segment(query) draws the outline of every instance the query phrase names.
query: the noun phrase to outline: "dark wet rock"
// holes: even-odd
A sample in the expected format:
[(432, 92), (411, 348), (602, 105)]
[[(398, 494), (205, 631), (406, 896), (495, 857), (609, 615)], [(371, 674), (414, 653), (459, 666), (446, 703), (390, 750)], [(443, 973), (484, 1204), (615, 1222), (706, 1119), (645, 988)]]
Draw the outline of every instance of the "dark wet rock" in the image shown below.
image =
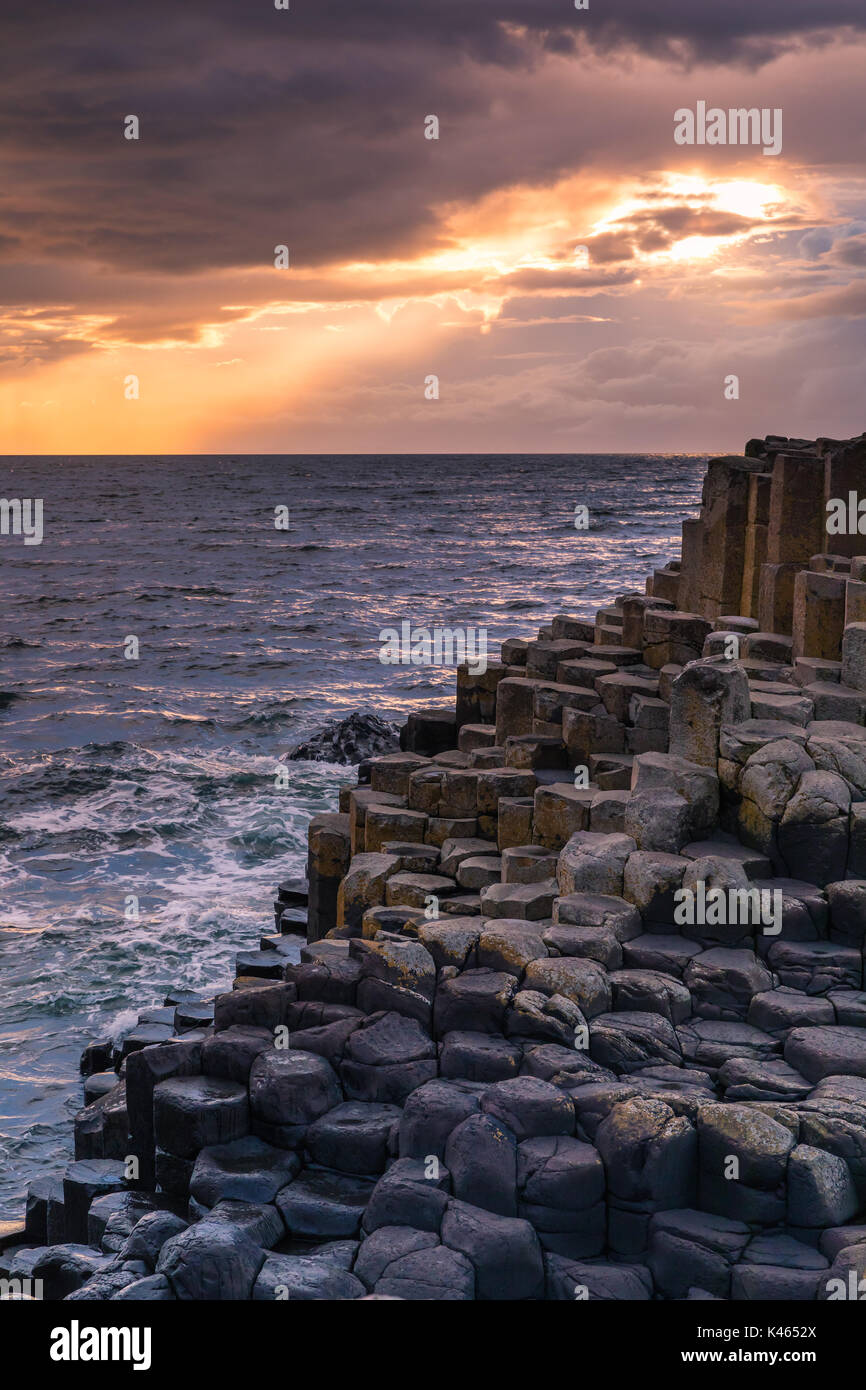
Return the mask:
[(836, 1155), (801, 1143), (791, 1151), (787, 1173), (788, 1199), (788, 1223), (793, 1226), (815, 1228), (841, 1225), (858, 1212), (860, 1204), (850, 1171), (844, 1160)]
[(665, 973), (657, 970), (642, 970), (633, 968), (611, 972), (610, 977), (612, 992), (613, 1011), (646, 1012), (658, 1013), (674, 1025), (681, 1023), (691, 1015), (692, 1003), (688, 989)]
[(740, 1257), (742, 1264), (767, 1265), (797, 1269), (819, 1270), (827, 1268), (829, 1261), (810, 1244), (806, 1244), (783, 1232), (770, 1232), (753, 1235)]
[(196, 1159), (190, 1186), (191, 1196), (205, 1207), (212, 1207), (225, 1198), (259, 1203), (272, 1201), (278, 1191), (290, 1182), (300, 1169), (300, 1162), (296, 1154), (267, 1144), (252, 1135), (225, 1145), (202, 1148)]
[(383, 1172), (388, 1161), (391, 1136), (399, 1123), (401, 1112), (398, 1106), (349, 1101), (337, 1106), (312, 1124), (307, 1131), (305, 1145), (311, 1161), (318, 1166), (351, 1174), (370, 1175)]
[(161, 1250), (166, 1241), (183, 1232), (187, 1227), (188, 1223), (172, 1212), (151, 1212), (138, 1221), (119, 1253), (119, 1258), (124, 1261), (140, 1261), (151, 1271), (155, 1270)]
[(588, 1080), (577, 1078), (577, 1083), (570, 1093), (575, 1107), (576, 1121), (576, 1134), (579, 1139), (595, 1143), (598, 1127), (617, 1105), (638, 1096), (639, 1088), (630, 1084), (625, 1079), (620, 1080), (611, 1074), (602, 1072), (603, 1080)]
[(658, 1101), (638, 1097), (616, 1104), (599, 1125), (595, 1135), (595, 1143), (604, 1163), (610, 1195), (620, 1202), (646, 1204), (658, 1207), (686, 1207), (694, 1205), (697, 1177), (697, 1135), (692, 1125), (683, 1117), (679, 1117), (666, 1105)]
[(434, 1025), (436, 1036), (441, 1037), (453, 1031), (477, 1031), (489, 1033), (502, 1033), (507, 1009), (516, 992), (517, 982), (512, 974), (479, 969), (463, 971), (457, 978), (444, 981), (437, 990), (434, 1008)]
[(417, 1250), (408, 1253), (390, 1263), (375, 1286), (376, 1296), (416, 1301), (467, 1301), (475, 1298), (477, 1281), (474, 1268), (467, 1256), (444, 1245), (438, 1245), (431, 1249)]
[(536, 883), (516, 884), (495, 883), (482, 889), (480, 894), (482, 914), (488, 918), (522, 920), (528, 922), (549, 920), (557, 892), (556, 881), (551, 878)]
[(474, 955), (481, 932), (480, 919), (464, 916), (458, 916), (448, 920), (440, 919), (419, 925), (418, 938), (433, 957), (437, 970), (451, 965), (463, 970), (477, 963)]
[(107, 1270), (110, 1263), (110, 1256), (99, 1254), (84, 1244), (68, 1243), (49, 1247), (39, 1253), (30, 1266), (30, 1273), (33, 1279), (42, 1281), (44, 1299), (49, 1300), (61, 1300), (80, 1287), (93, 1277)]
[(604, 928), (611, 931), (621, 943), (640, 935), (643, 929), (640, 914), (634, 906), (621, 897), (582, 891), (562, 896), (554, 903), (553, 920), (557, 924)]
[(653, 1296), (653, 1282), (649, 1270), (643, 1265), (609, 1263), (604, 1261), (585, 1263), (549, 1253), (545, 1258), (546, 1299), (561, 1301), (647, 1301)]
[(544, 1295), (544, 1274), (541, 1247), (535, 1232), (528, 1222), (518, 1218), (505, 1217), (481, 1210), (462, 1201), (451, 1200), (442, 1221), (441, 1236), (443, 1244), (464, 1255), (475, 1269), (475, 1297), (482, 1300), (538, 1299)]
[(369, 1234), (384, 1226), (405, 1226), (438, 1233), (449, 1199), (447, 1189), (450, 1183), (450, 1175), (443, 1165), (409, 1158), (401, 1158), (394, 1163), (377, 1183), (370, 1197), (363, 1220), (363, 1230)]
[(293, 1050), (272, 1050), (257, 1057), (251, 1069), (249, 1086), (250, 1106), (254, 1123), (266, 1127), (273, 1137), (279, 1137), (283, 1145), (288, 1147), (302, 1140), (310, 1124), (342, 1101), (342, 1094), (337, 1076), (328, 1062), (312, 1053)]
[(116, 1071), (110, 1070), (92, 1074), (86, 1078), (84, 1086), (84, 1096), (86, 1106), (107, 1094), (118, 1086), (118, 1079)]
[(819, 1250), (831, 1263), (840, 1251), (854, 1245), (866, 1242), (866, 1225), (849, 1225), (840, 1227), (833, 1227), (822, 1232), (818, 1244)]
[(295, 747), (286, 757), (286, 761), (302, 760), (320, 761), (350, 765), (359, 763), (369, 758), (398, 751), (400, 744), (399, 726), (372, 713), (353, 712), (348, 718), (329, 721), (319, 733)]
[(783, 1233), (768, 1233), (756, 1236), (750, 1241), (732, 1275), (731, 1295), (734, 1300), (765, 1301), (780, 1299), (788, 1301), (810, 1301), (814, 1299), (822, 1274), (829, 1267), (826, 1258), (815, 1249)]
[(128, 1141), (129, 1129), (125, 1082), (121, 1081), (89, 1103), (75, 1116), (74, 1127), (75, 1154), (78, 1159), (119, 1159), (125, 1157), (129, 1146)]
[(94, 1197), (121, 1190), (125, 1185), (125, 1175), (124, 1164), (118, 1160), (84, 1159), (72, 1164), (66, 1169), (63, 1180), (66, 1239), (72, 1243), (86, 1243), (88, 1236), (88, 1212)]
[(683, 884), (685, 875), (693, 869), (693, 863), (679, 855), (656, 850), (652, 852), (640, 851), (630, 855), (625, 867), (623, 894), (638, 909), (644, 922), (670, 923), (673, 919), (676, 905), (675, 896)]
[(144, 1216), (165, 1206), (167, 1199), (158, 1195), (138, 1190), (118, 1190), (94, 1198), (89, 1207), (87, 1221), (87, 1244), (114, 1253), (120, 1250), (137, 1223)]
[(542, 1135), (556, 1136), (574, 1134), (574, 1108), (570, 1099), (555, 1086), (539, 1078), (528, 1076), (521, 1076), (493, 1084), (486, 1090), (481, 1099), (481, 1111), (513, 1132), (519, 1142)]
[(784, 1049), (785, 1060), (814, 1083), (832, 1075), (866, 1077), (866, 1034), (862, 1029), (847, 1027), (812, 1027), (794, 1029), (788, 1036)]
[(176, 1301), (176, 1296), (166, 1275), (158, 1274), (139, 1279), (135, 1282), (127, 1285), (122, 1291), (114, 1295), (114, 1301)]
[[(431, 1002), (435, 991), (436, 965), (430, 954), (419, 941), (380, 933), (376, 940), (353, 940), (349, 942), (349, 955), (359, 963), (362, 980), (383, 982), (395, 988), (410, 989)], [(361, 1004), (365, 1012), (375, 1012), (374, 1008)]]
[[(202, 1207), (200, 1215), (209, 1222), (222, 1222), (243, 1233), (256, 1245), (264, 1249), (271, 1249), (284, 1239), (285, 1231), (280, 1215), (275, 1205), (223, 1199), (211, 1210)], [(193, 1209), (195, 1204), (191, 1200), (190, 1213), (194, 1218), (197, 1214)]]
[(845, 1159), (857, 1187), (862, 1202), (866, 1200), (866, 1088), (861, 1078), (836, 1076), (831, 1076), (817, 1084), (809, 1099), (798, 1105), (799, 1131), (800, 1142), (827, 1151)]
[(518, 1215), (531, 1223), (545, 1249), (575, 1258), (599, 1255), (604, 1247), (606, 1230), (605, 1175), (603, 1164), (595, 1147), (568, 1136), (545, 1136), (526, 1140), (518, 1147)]
[(664, 934), (641, 934), (623, 945), (624, 968), (658, 971), (666, 975), (681, 978), (689, 961), (702, 952), (705, 946), (684, 937)]
[(290, 1042), (293, 1050), (315, 1053), (325, 1059), (337, 1072), (343, 1059), (348, 1041), (354, 1031), (360, 1026), (362, 1015), (355, 1017), (337, 1019), (332, 1022), (293, 1031), (290, 1035)]
[(63, 1179), (59, 1176), (48, 1174), (36, 1178), (28, 1184), (25, 1214), (25, 1236), (28, 1241), (41, 1245), (58, 1243), (64, 1239), (65, 1230)]
[(474, 1082), (494, 1082), (517, 1076), (520, 1070), (523, 1051), (519, 1044), (491, 1034), (459, 1031), (447, 1034), (442, 1041), (440, 1051), (440, 1075), (444, 1078), (463, 1079)]
[(154, 1126), (157, 1144), (164, 1151), (182, 1159), (193, 1159), (202, 1147), (227, 1142), (244, 1136), (249, 1131), (249, 1105), (246, 1087), (239, 1083), (215, 1077), (181, 1076), (160, 1082), (153, 1092)]
[(810, 996), (826, 994), (832, 990), (845, 989), (859, 990), (862, 982), (862, 958), (859, 950), (833, 942), (819, 941), (812, 942), (779, 940), (773, 943), (767, 954), (767, 964), (778, 976), (782, 984)]
[(794, 794), (787, 803), (778, 828), (778, 846), (781, 857), (790, 872), (796, 872), (806, 880), (819, 885), (836, 881), (844, 875), (848, 856), (848, 828), (851, 794), (847, 783), (835, 773), (817, 770), (803, 772)]
[(409, 1254), (436, 1249), (439, 1244), (438, 1236), (429, 1231), (416, 1230), (406, 1226), (383, 1226), (371, 1233), (360, 1245), (354, 1268), (355, 1275), (365, 1284), (367, 1289), (372, 1289), (385, 1274), (391, 1264)]
[(399, 1150), (401, 1158), (423, 1159), (433, 1154), (444, 1162), (446, 1144), (450, 1135), (465, 1118), (479, 1111), (482, 1086), (469, 1084), (457, 1079), (451, 1080), (441, 1079), (425, 1083), (409, 1096), (401, 1114), (399, 1129)]
[(455, 1128), (446, 1144), (445, 1159), (454, 1193), (457, 1197), (478, 1207), (507, 1216), (517, 1215), (516, 1175), (517, 1159), (517, 1143), (514, 1133), (496, 1117), (479, 1113), (471, 1115)]
[(66, 1295), (65, 1301), (107, 1301), (113, 1299), (123, 1290), (139, 1280), (141, 1275), (129, 1270), (117, 1270), (97, 1274), (76, 1290)]
[(836, 1020), (834, 1008), (830, 1000), (818, 996), (810, 997), (797, 990), (785, 986), (754, 995), (748, 1008), (747, 1023), (783, 1038), (794, 1028), (801, 1026), (832, 1025)]
[(253, 1288), (253, 1301), (304, 1301), (320, 1300), (330, 1301), (353, 1300), (364, 1295), (365, 1287), (353, 1274), (320, 1260), (282, 1254), (269, 1254), (266, 1258)]
[(750, 1024), (700, 1019), (696, 1019), (678, 1026), (676, 1031), (686, 1065), (704, 1068), (713, 1075), (729, 1060), (734, 1057), (765, 1058), (782, 1053), (782, 1045), (778, 1038)]
[(559, 891), (563, 897), (578, 894), (623, 897), (623, 876), (627, 860), (637, 847), (634, 839), (624, 834), (605, 834), (587, 831), (577, 831), (569, 840), (560, 855), (557, 871)]
[(308, 1169), (277, 1195), (276, 1202), (290, 1237), (314, 1240), (354, 1238), (359, 1234), (362, 1216), (375, 1185), (372, 1179), (325, 1170)]
[(251, 1066), (258, 1055), (274, 1046), (274, 1033), (266, 1028), (235, 1026), (219, 1031), (205, 1040), (202, 1046), (202, 1071), (209, 1075), (238, 1082), (244, 1085), (248, 1083)]
[(175, 1032), (173, 1022), (158, 1022), (141, 1024), (129, 1032), (123, 1040), (120, 1051), (123, 1058), (127, 1057), (130, 1053), (150, 1047), (170, 1040)]
[(347, 1098), (386, 1104), (402, 1105), (413, 1090), (436, 1077), (438, 1069), (435, 1045), (417, 1020), (390, 1011), (373, 1015), (356, 1030), (348, 1041), (340, 1073)]
[(522, 979), (527, 966), (534, 960), (547, 957), (547, 948), (537, 927), (529, 922), (502, 919), (484, 924), (477, 946), (477, 958), (479, 967), (513, 974), (518, 980)]
[(680, 1065), (681, 1055), (677, 1034), (669, 1021), (660, 1014), (640, 1011), (624, 1011), (602, 1014), (593, 1020), (590, 1029), (590, 1053), (593, 1060), (618, 1074), (626, 1073), (651, 1065)]
[[(700, 1109), (698, 1120), (701, 1206), (706, 1210), (733, 1218), (770, 1224), (785, 1219), (784, 1183), (788, 1159), (796, 1143), (789, 1129), (747, 1104), (708, 1104)], [(731, 1159), (737, 1162), (736, 1176), (732, 1175)]]
[(80, 1071), (83, 1076), (88, 1077), (97, 1073), (104, 1073), (111, 1065), (114, 1049), (114, 1043), (110, 1040), (94, 1040), (83, 1049), (80, 1060)]
[(827, 999), (834, 1009), (836, 1023), (843, 1026), (849, 1026), (866, 1027), (866, 991), (834, 990), (828, 994)]
[[(215, 1001), (215, 1029), (219, 1031), (234, 1026), (254, 1026), (265, 1027), (271, 1030), (286, 1023), (290, 1007), (297, 998), (297, 987), (293, 984), (273, 984), (261, 983), (252, 988), (236, 989), (217, 997)], [(189, 1070), (197, 1070), (201, 1068), (190, 1066)], [(128, 1075), (132, 1069), (131, 1062), (128, 1067)]]
[(559, 925), (555, 924), (544, 932), (542, 940), (551, 955), (584, 957), (595, 961), (608, 970), (618, 970), (623, 964), (622, 946), (612, 930), (591, 926)]
[(691, 994), (694, 1014), (701, 1018), (733, 1022), (746, 1020), (752, 997), (773, 987), (773, 976), (751, 950), (717, 947), (706, 951), (691, 961), (684, 971), (683, 982)]
[(831, 940), (862, 949), (866, 936), (866, 879), (853, 879), (827, 884), (826, 891), (831, 918), (830, 933)]
[(588, 1020), (610, 1009), (611, 992), (608, 974), (597, 962), (579, 957), (562, 957), (555, 959), (537, 960), (532, 962), (526, 970), (524, 985), (527, 990), (539, 992), (548, 996), (559, 995), (571, 1000)]
[(163, 1245), (158, 1259), (156, 1273), (166, 1276), (176, 1297), (182, 1300), (245, 1300), (251, 1297), (254, 1283), (265, 1258), (265, 1252), (253, 1243), (245, 1233), (228, 1222), (205, 1219), (169, 1240)]
[(298, 1000), (353, 1006), (356, 1001), (357, 988), (361, 969), (356, 961), (334, 958), (325, 960), (286, 966), (285, 975), (287, 982), (294, 985)]
[(586, 1030), (586, 1018), (576, 1003), (562, 994), (556, 993), (549, 995), (538, 990), (522, 989), (515, 994), (507, 1017), (506, 1030), (509, 1037), (527, 1039), (567, 1046), (574, 1046), (577, 1030)]
[(793, 1102), (807, 1098), (813, 1084), (781, 1059), (756, 1060), (747, 1058), (733, 1058), (720, 1069), (718, 1079), (726, 1100), (763, 1101), (784, 1101)]
[(741, 1257), (750, 1237), (749, 1227), (742, 1222), (692, 1209), (657, 1212), (651, 1219), (648, 1264), (656, 1286), (667, 1298), (678, 1299), (685, 1297), (690, 1287), (697, 1286), (710, 1295), (724, 1299), (730, 1298), (731, 1269)]
[(157, 1187), (163, 1192), (178, 1200), (187, 1199), (194, 1166), (193, 1160), (181, 1158), (157, 1149), (155, 1155), (154, 1171)]
[(841, 1249), (836, 1253), (832, 1265), (820, 1275), (815, 1296), (818, 1301), (861, 1300), (866, 1289), (866, 1245), (858, 1243)]
[[(651, 852), (677, 851), (693, 837), (695, 826), (690, 806), (684, 797), (669, 789), (637, 791), (626, 803), (623, 823), (625, 833), (633, 838), (639, 850)], [(627, 883), (624, 892), (629, 893)]]

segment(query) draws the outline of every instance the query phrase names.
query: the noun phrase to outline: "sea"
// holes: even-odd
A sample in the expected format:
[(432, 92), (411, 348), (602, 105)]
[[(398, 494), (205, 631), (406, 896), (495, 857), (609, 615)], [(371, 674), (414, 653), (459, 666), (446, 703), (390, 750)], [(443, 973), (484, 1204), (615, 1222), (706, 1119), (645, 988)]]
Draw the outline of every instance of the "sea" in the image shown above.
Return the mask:
[(492, 660), (506, 636), (531, 637), (558, 612), (587, 617), (622, 591), (643, 588), (647, 573), (679, 552), (680, 522), (698, 511), (706, 455), (587, 455), (0, 457), (0, 498), (42, 502), (42, 543), (30, 544), (7, 523), (0, 537), (0, 1220), (20, 1218), (28, 1181), (63, 1168), (72, 1156), (72, 1118), (83, 1103), (78, 1057), (91, 1038), (123, 1039), (142, 1010), (159, 1005), (173, 986), (211, 994), (231, 985), (236, 951), (255, 947), (262, 931), (273, 930), (272, 902), (278, 881), (303, 875), (309, 818), (337, 806), (339, 785), (352, 779), (351, 769), (330, 763), (281, 760), (333, 719), (366, 710), (401, 723), (413, 709), (454, 699), (454, 668), (386, 665), (380, 659), (385, 628), (483, 628)]

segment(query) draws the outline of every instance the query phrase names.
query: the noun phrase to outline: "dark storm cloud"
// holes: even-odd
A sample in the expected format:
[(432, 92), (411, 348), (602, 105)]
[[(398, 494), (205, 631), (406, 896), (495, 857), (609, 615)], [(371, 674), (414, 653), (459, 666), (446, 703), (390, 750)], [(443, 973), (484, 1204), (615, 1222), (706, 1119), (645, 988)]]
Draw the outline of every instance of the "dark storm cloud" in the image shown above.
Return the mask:
[(7, 31), (16, 42), (33, 33), (49, 53), (54, 44), (65, 51), (71, 42), (70, 65), (90, 73), (115, 71), (122, 65), (135, 69), (143, 47), (169, 54), (182, 50), (190, 59), (210, 45), (249, 38), (275, 42), (275, 25), (291, 26), (291, 40), (319, 43), (354, 42), (384, 47), (406, 41), (464, 52), (477, 60), (504, 63), (525, 62), (524, 30), (551, 51), (568, 52), (581, 43), (606, 47), (631, 43), (642, 50), (689, 58), (754, 59), (798, 38), (847, 25), (863, 29), (866, 19), (860, 0), (643, 0), (593, 0), (589, 11), (576, 12), (569, 0), (347, 0), (292, 0), (289, 12), (275, 12), (270, 0), (197, 0), (182, 6), (174, 0), (151, 0), (145, 5), (118, 4), (116, 0), (89, 0), (72, 6), (65, 0), (46, 0), (5, 19)]

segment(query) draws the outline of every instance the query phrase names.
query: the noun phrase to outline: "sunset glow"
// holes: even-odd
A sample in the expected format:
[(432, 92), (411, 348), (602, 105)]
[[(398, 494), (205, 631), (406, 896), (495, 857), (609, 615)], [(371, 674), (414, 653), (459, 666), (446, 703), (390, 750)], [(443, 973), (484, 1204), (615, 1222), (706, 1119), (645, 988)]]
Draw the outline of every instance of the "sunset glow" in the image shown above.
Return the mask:
[[(624, 39), (625, 81), (605, 48), (542, 47), (530, 21), (502, 25), (509, 61), (470, 44), (443, 87), (429, 82), (425, 40), (411, 29), (391, 36), (400, 92), (365, 91), (362, 74), (380, 50), (353, 31), (345, 69), (315, 44), (294, 49), (271, 41), (265, 19), (230, 51), (217, 33), (202, 32), (195, 94), (180, 63), (169, 71), (143, 34), (136, 52), (135, 99), (118, 73), (105, 109), (141, 109), (141, 141), (125, 142), (115, 117), (92, 105), (82, 73), (56, 73), (57, 103), (80, 111), (63, 144), (15, 114), (16, 73), (7, 74), (9, 114), (0, 143), (5, 193), (0, 206), (0, 419), (6, 452), (251, 451), (682, 447), (728, 445), (762, 423), (748, 414), (761, 400), (763, 416), (802, 401), (801, 433), (819, 432), (836, 411), (838, 430), (856, 429), (848, 387), (858, 326), (846, 305), (860, 303), (863, 275), (862, 69), (866, 44), (858, 34), (807, 49), (795, 42), (714, 50), (710, 37), (675, 63)], [(699, 96), (740, 105), (786, 90), (784, 152), (770, 161), (758, 149), (681, 147), (673, 141), (673, 111)], [(293, 62), (321, 67), (338, 97), (297, 124), (281, 118)], [(622, 379), (642, 384), (615, 405), (597, 388), (609, 352), (617, 352)], [(754, 386), (734, 419), (715, 383), (735, 368)], [(257, 76), (237, 110), (219, 100), (233, 63)], [(761, 367), (785, 320), (785, 371)], [(433, 372), (442, 384), (434, 411), (424, 399), (423, 382)], [(818, 358), (827, 374), (821, 401), (807, 385)], [(442, 123), (438, 141), (424, 139), (428, 111)], [(290, 266), (275, 269), (274, 247), (290, 246)], [(839, 116), (827, 114), (827, 88), (838, 96)], [(140, 379), (137, 400), (124, 394), (130, 376)]]

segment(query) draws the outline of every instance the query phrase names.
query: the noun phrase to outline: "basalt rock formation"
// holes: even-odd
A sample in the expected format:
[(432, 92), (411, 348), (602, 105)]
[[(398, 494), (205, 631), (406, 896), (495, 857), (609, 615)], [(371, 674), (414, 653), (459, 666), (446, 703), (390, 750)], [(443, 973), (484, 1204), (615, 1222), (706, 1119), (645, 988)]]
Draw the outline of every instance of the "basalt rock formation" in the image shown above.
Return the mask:
[(355, 765), (369, 758), (398, 748), (400, 731), (397, 725), (369, 712), (354, 712), (344, 719), (331, 721), (321, 731), (292, 749), (286, 759), (290, 761), (300, 760), (319, 761)]
[[(76, 1121), (76, 1161), (63, 1177), (33, 1184), (24, 1232), (2, 1257), (4, 1274), (42, 1278), (49, 1298), (175, 1299), (820, 1300), (850, 1297), (866, 1274), (866, 548), (856, 529), (858, 486), (866, 495), (866, 441), (752, 440), (743, 456), (709, 462), (700, 517), (683, 523), (682, 556), (590, 619), (563, 613), (535, 636), (509, 639), (483, 675), (458, 670), (456, 708), (413, 713), (401, 735), (401, 750), (365, 762), (334, 813), (315, 817), (309, 829), (307, 941), (298, 964), (285, 954), (304, 891), (284, 884), (275, 906), (277, 932), (240, 958), (234, 988), (209, 1007), (180, 997), (126, 1040), (121, 1057), (95, 1045), (86, 1056), (88, 1103)], [(855, 534), (826, 530), (842, 498)]]

